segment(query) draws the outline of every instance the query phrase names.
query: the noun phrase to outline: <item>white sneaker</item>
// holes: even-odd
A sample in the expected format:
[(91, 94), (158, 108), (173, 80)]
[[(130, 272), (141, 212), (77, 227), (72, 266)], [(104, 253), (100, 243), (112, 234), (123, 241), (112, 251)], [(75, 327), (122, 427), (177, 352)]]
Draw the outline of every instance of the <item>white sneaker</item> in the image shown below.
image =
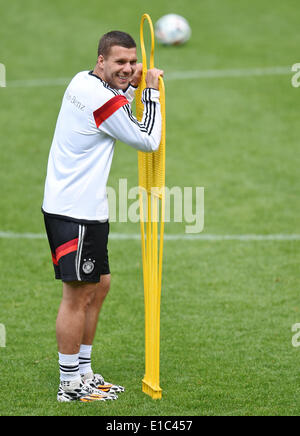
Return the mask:
[(106, 382), (102, 376), (103, 375), (97, 374), (95, 374), (92, 372), (89, 373), (82, 376), (82, 381), (88, 381), (97, 389), (104, 393), (110, 394), (110, 395), (123, 392), (125, 391), (125, 388), (121, 386), (112, 384), (113, 383)]
[(116, 395), (106, 393), (94, 388), (88, 381), (75, 380), (73, 381), (61, 381), (59, 387), (57, 397), (57, 401), (62, 402), (81, 401), (81, 402), (104, 401), (113, 400), (118, 399)]

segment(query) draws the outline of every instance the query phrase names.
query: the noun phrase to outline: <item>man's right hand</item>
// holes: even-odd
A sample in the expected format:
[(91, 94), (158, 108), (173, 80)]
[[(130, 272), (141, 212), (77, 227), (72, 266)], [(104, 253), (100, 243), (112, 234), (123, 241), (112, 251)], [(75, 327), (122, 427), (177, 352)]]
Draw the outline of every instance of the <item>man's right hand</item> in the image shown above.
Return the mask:
[(165, 71), (155, 68), (148, 70), (146, 76), (146, 84), (148, 88), (153, 88), (158, 90), (159, 88), (159, 77), (162, 76), (163, 76), (164, 72)]

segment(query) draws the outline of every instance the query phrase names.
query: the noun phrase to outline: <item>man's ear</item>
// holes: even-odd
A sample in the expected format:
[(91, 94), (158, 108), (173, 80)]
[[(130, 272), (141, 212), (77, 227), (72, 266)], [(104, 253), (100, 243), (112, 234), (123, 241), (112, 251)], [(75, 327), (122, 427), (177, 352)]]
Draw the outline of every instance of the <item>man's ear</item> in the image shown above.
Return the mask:
[(98, 66), (101, 68), (103, 68), (104, 59), (103, 55), (99, 55), (97, 61)]

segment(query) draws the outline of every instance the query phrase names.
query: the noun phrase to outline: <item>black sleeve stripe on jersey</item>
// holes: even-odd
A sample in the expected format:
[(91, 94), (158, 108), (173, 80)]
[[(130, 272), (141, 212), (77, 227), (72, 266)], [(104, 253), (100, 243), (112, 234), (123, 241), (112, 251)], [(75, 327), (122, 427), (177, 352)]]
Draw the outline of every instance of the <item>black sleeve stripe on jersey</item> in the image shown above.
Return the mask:
[[(134, 116), (132, 112), (131, 108), (129, 104), (123, 106), (124, 111), (126, 112), (132, 122), (134, 122), (139, 128), (142, 132), (147, 133), (150, 135), (152, 131), (154, 125), (155, 119), (155, 103), (150, 101), (151, 90), (147, 88), (144, 91), (145, 95), (144, 96), (143, 101), (145, 108), (145, 112), (144, 123), (140, 123)], [(153, 117), (154, 114), (154, 119)]]
[(146, 129), (145, 125), (139, 122), (138, 121), (133, 115), (129, 104), (123, 106), (124, 111), (125, 111), (132, 122), (137, 125), (142, 132), (147, 133), (148, 133), (147, 129)]
[[(130, 105), (128, 104), (123, 106), (124, 111), (125, 111), (132, 122), (133, 122), (139, 127), (142, 132), (147, 133), (148, 133), (148, 131), (145, 126), (144, 124), (138, 122), (138, 120), (133, 116)], [(111, 91), (114, 95), (120, 95), (119, 91), (112, 88), (105, 82), (103, 82), (104, 87)]]
[(150, 102), (146, 102), (146, 106), (148, 111), (148, 117), (146, 125), (147, 131), (149, 131), (149, 129), (152, 119), (152, 114), (153, 112), (152, 107), (152, 103)]
[(150, 100), (151, 90), (149, 89), (147, 89), (147, 93), (145, 95), (146, 102), (145, 102), (148, 112), (148, 116), (145, 120), (146, 127), (149, 134), (151, 134), (155, 119), (155, 103)]
[(132, 122), (136, 124), (142, 132), (147, 133), (148, 133), (148, 130), (144, 123), (140, 123), (134, 116), (132, 112), (129, 104), (123, 106), (123, 108), (126, 112)]
[(150, 135), (152, 131), (155, 119), (155, 103), (153, 102), (146, 102), (147, 108), (148, 108), (149, 116), (147, 123), (147, 130), (149, 134)]
[(150, 128), (149, 135), (151, 135), (154, 125), (156, 114), (156, 106), (154, 102), (152, 102), (153, 106), (153, 112), (152, 123)]
[(155, 103), (154, 103), (150, 101), (145, 101), (144, 103), (146, 112), (144, 122), (148, 135), (151, 135), (150, 128), (152, 121), (154, 122), (153, 115), (154, 115), (153, 108), (153, 104), (155, 107)]
[(147, 132), (148, 130), (148, 119), (150, 115), (150, 110), (148, 102), (144, 102), (145, 111), (144, 124), (146, 127)]
[(142, 99), (146, 109), (146, 112), (144, 122), (145, 125), (148, 132), (149, 127), (149, 123), (151, 119), (151, 101), (150, 103), (148, 98), (149, 90), (150, 89), (145, 89), (144, 92), (144, 98)]
[[(155, 103), (150, 100), (151, 96), (151, 89), (147, 88), (144, 91), (144, 96), (143, 101), (145, 108), (146, 113), (145, 116), (144, 123), (139, 122), (134, 116), (132, 112), (131, 108), (129, 104), (122, 106), (123, 109), (127, 114), (129, 118), (132, 122), (138, 126), (141, 131), (150, 135), (151, 135), (154, 126), (155, 120), (156, 111), (156, 107)], [(119, 91), (112, 88), (106, 83), (104, 82), (104, 86), (108, 89), (115, 95), (120, 95)]]
[(151, 96), (151, 92), (150, 88), (145, 90), (145, 95), (143, 100), (146, 108), (146, 114), (144, 123), (146, 126), (146, 130), (147, 128), (148, 135), (151, 135), (154, 125), (156, 116), (156, 104), (152, 101), (150, 100)]

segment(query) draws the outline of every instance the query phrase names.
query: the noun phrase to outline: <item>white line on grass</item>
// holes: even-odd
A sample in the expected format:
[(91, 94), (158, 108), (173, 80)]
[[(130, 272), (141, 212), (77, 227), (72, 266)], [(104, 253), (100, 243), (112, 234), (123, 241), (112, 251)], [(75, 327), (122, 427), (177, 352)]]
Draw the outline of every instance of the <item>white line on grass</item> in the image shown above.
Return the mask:
[[(261, 67), (245, 69), (231, 69), (209, 70), (199, 70), (183, 71), (165, 72), (165, 81), (177, 80), (208, 79), (216, 78), (237, 77), (271, 76), (274, 75), (286, 75), (291, 74), (291, 67), (272, 66), (274, 67)], [(6, 82), (7, 88), (34, 87), (64, 86), (65, 86), (70, 82), (71, 78), (43, 78), (45, 79), (13, 80)]]
[(166, 73), (166, 80), (177, 80), (215, 78), (238, 77), (264, 76), (273, 75), (282, 75), (291, 74), (291, 67), (261, 67), (263, 68), (241, 69), (234, 69), (212, 70), (203, 70), (185, 71), (181, 71)]
[[(164, 234), (164, 240), (175, 241), (181, 240), (198, 241), (237, 241), (242, 241), (246, 242), (251, 241), (300, 241), (300, 234), (269, 234), (261, 235), (257, 234), (231, 235), (203, 234)], [(0, 231), (0, 238), (15, 239), (45, 239), (47, 234), (41, 233), (18, 233), (7, 231)], [(111, 233), (109, 238), (113, 240), (140, 240), (140, 235), (131, 233)]]

